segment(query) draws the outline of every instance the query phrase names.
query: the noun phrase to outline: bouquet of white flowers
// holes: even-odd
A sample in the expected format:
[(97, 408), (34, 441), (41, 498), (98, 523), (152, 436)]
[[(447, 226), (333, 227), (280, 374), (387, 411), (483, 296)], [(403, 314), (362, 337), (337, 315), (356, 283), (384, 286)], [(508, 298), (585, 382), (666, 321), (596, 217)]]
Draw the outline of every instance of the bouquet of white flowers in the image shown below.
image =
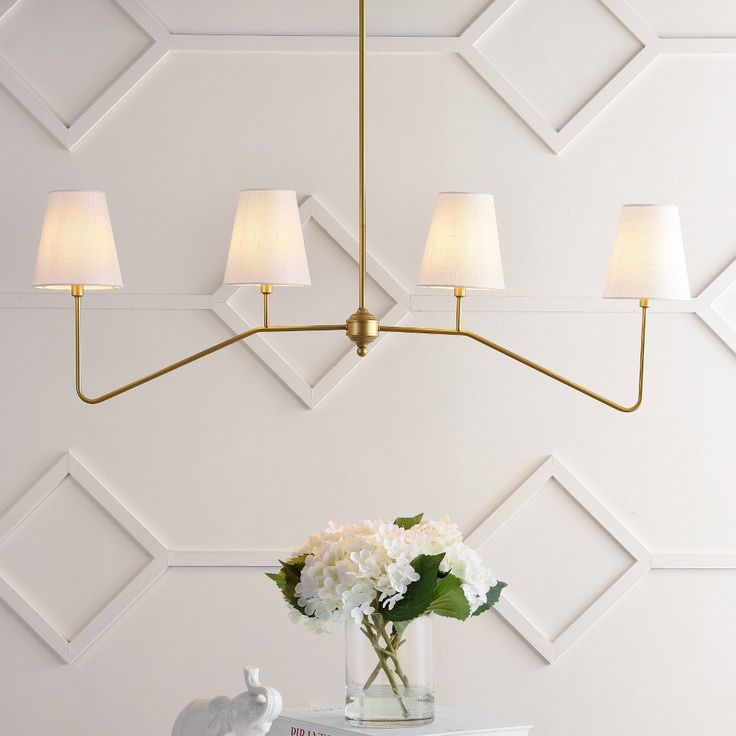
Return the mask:
[(420, 513), (417, 517), (399, 517), (392, 523), (374, 521), (338, 526), (331, 523), (327, 529), (311, 536), (293, 558), (283, 563), (278, 573), (268, 573), (281, 590), (295, 617), (317, 631), (326, 631), (332, 622), (353, 622), (367, 638), (378, 658), (373, 677), (363, 686), (366, 690), (382, 670), (392, 690), (403, 704), (400, 690), (409, 686), (397, 653), (403, 642), (402, 637), (410, 621), (432, 613), (461, 620), (484, 613), (497, 602), (506, 583), (498, 581), (484, 564), (477, 552), (466, 545), (457, 526), (445, 518), (438, 521), (425, 520)]

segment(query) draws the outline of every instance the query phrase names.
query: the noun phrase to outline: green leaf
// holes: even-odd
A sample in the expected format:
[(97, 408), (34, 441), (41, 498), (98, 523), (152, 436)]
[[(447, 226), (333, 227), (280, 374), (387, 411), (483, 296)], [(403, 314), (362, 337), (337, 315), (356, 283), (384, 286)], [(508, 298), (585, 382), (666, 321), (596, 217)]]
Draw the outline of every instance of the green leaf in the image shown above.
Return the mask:
[(306, 555), (301, 555), (285, 562), (279, 560), (282, 565), (282, 570), (284, 570), (289, 578), (294, 579), (296, 578), (295, 583), (299, 582), (300, 576), (305, 564)]
[(298, 598), (295, 589), (300, 580), (301, 572), (304, 566), (305, 555), (291, 559), (286, 562), (280, 560), (282, 567), (278, 573), (266, 573), (267, 577), (274, 581), (281, 591), (285, 601), (303, 615), (306, 615), (303, 610), (298, 604)]
[(278, 587), (287, 603), (303, 613), (297, 603), (297, 599), (293, 587), (287, 580), (286, 573), (282, 570), (277, 573), (266, 573), (266, 576), (273, 580)]
[(423, 512), (413, 517), (397, 517), (393, 524), (404, 529), (409, 529), (416, 525), (420, 523), (423, 517)]
[(485, 603), (478, 608), (473, 614), (473, 616), (477, 616), (493, 607), (499, 600), (503, 588), (507, 587), (507, 583), (498, 580), (497, 585), (489, 589)]
[(393, 633), (397, 638), (400, 644), (403, 637), (404, 632), (411, 622), (409, 621), (393, 621), (392, 624)]
[(406, 621), (416, 618), (426, 612), (432, 598), (438, 576), (439, 566), (445, 555), (442, 553), (437, 555), (420, 555), (411, 562), (412, 567), (420, 575), (419, 579), (408, 586), (405, 596), (390, 610), (384, 606), (380, 612), (387, 621)]
[(441, 616), (464, 620), (470, 616), (470, 607), (462, 587), (462, 580), (454, 575), (449, 574), (437, 581), (428, 610)]

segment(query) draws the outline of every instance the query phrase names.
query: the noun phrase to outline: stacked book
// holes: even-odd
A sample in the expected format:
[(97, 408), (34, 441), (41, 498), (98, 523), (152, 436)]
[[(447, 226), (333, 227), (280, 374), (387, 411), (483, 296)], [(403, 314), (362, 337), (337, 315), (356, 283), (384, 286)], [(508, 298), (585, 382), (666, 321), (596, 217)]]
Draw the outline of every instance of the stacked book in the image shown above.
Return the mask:
[(343, 707), (317, 707), (286, 711), (275, 720), (268, 736), (528, 736), (531, 726), (513, 726), (492, 717), (440, 708), (436, 709), (434, 721), (430, 724), (419, 726), (403, 726), (395, 728), (374, 728), (353, 726), (346, 723)]

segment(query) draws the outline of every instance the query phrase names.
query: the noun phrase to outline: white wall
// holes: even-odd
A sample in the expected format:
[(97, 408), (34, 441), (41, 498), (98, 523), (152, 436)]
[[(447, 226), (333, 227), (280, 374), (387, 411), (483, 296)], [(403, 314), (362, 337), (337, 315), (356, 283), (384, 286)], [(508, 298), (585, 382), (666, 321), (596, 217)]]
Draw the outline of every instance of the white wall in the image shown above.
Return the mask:
[[(349, 235), (356, 232), (356, 58), (352, 53), (356, 3), (148, 0), (151, 17), (131, 0), (121, 3), (157, 41), (153, 42), (110, 0), (19, 0), (0, 20), (0, 235), (0, 308), (2, 415), (0, 522), (68, 450), (170, 551), (287, 550), (327, 521), (415, 513), (450, 514), (469, 535), (552, 454), (565, 463), (610, 532), (622, 527), (640, 544), (637, 583), (584, 614), (635, 560), (552, 479), (482, 550), (499, 576), (509, 581), (507, 616), (526, 629), (527, 639), (496, 613), (464, 625), (440, 620), (437, 653), (439, 702), (536, 724), (539, 736), (731, 734), (736, 655), (735, 422), (736, 272), (716, 280), (736, 256), (735, 40), (736, 12), (729, 1), (606, 0), (633, 34), (596, 0), (500, 0), (458, 41), (458, 37), (485, 8), (483, 0), (373, 0), (370, 21), (377, 34), (418, 37), (382, 40), (369, 61), (369, 249), (386, 270), (384, 289), (413, 294), (415, 271), (438, 190), (488, 190), (496, 195), (508, 292), (468, 298), (466, 325), (625, 402), (635, 394), (638, 329), (637, 306), (599, 300), (619, 207), (623, 202), (674, 202), (681, 206), (694, 302), (652, 309), (646, 403), (634, 416), (617, 414), (478, 346), (451, 339), (389, 336), (356, 368), (352, 357), (337, 368), (342, 380), (311, 410), (251, 350), (239, 345), (99, 407), (84, 406), (74, 395), (72, 314), (69, 296), (32, 293), (29, 286), (47, 190), (94, 187), (107, 191), (126, 285), (124, 293), (85, 297), (85, 379), (90, 393), (104, 390), (233, 334), (214, 311), (238, 189), (285, 186), (316, 198)], [(207, 557), (172, 556), (172, 562), (214, 563), (211, 567), (172, 566), (69, 665), (5, 604), (0, 605), (0, 734), (166, 734), (179, 708), (198, 694), (239, 691), (242, 664), (257, 663), (291, 706), (340, 701), (342, 636), (317, 637), (291, 624), (277, 591), (256, 566), (264, 556)], [(148, 560), (142, 550), (68, 478), (0, 543), (1, 594), (15, 588), (64, 637), (72, 640)], [(313, 288), (273, 294), (274, 321), (343, 320), (355, 307), (355, 265), (319, 224), (306, 225)], [(296, 386), (317, 380), (350, 349), (339, 335), (274, 339)], [(452, 299), (414, 294), (406, 324), (450, 325)], [(237, 295), (231, 303), (244, 319), (256, 319), (254, 295)], [(394, 302), (373, 283), (371, 304), (384, 313)], [(570, 646), (537, 652), (558, 636)], [(265, 41), (242, 34), (296, 34)]]

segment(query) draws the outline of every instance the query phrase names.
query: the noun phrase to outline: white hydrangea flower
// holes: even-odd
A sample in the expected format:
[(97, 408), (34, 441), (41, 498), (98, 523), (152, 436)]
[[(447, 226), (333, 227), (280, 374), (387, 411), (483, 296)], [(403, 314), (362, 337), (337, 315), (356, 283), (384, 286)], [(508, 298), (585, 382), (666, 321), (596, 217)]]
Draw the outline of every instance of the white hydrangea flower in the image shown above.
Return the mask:
[(375, 611), (374, 607), (371, 605), (375, 598), (375, 590), (369, 582), (359, 582), (350, 588), (343, 591), (342, 595), (343, 605), (344, 609), (351, 615), (356, 624), (360, 624), (364, 616), (368, 616)]
[(461, 542), (456, 542), (447, 551), (443, 564), (447, 564), (449, 571), (463, 581), (462, 588), (470, 606), (471, 613), (475, 612), (479, 607), (485, 603), (488, 591), (498, 583), (490, 570), (486, 568), (477, 552)]
[(335, 525), (332, 521), (326, 529), (311, 536), (295, 555), (305, 559), (300, 579), (295, 589), (298, 605), (307, 617), (308, 625), (318, 631), (326, 630), (330, 623), (344, 621), (350, 617), (359, 625), (365, 617), (386, 608), (391, 609), (405, 596), (409, 585), (420, 578), (410, 563), (419, 555), (446, 554), (440, 566), (440, 572), (451, 573), (461, 579), (463, 590), (472, 612), (484, 603), (489, 589), (497, 583), (476, 552), (464, 544), (459, 529), (446, 518), (423, 521), (408, 529), (383, 521), (366, 521), (360, 524)]

